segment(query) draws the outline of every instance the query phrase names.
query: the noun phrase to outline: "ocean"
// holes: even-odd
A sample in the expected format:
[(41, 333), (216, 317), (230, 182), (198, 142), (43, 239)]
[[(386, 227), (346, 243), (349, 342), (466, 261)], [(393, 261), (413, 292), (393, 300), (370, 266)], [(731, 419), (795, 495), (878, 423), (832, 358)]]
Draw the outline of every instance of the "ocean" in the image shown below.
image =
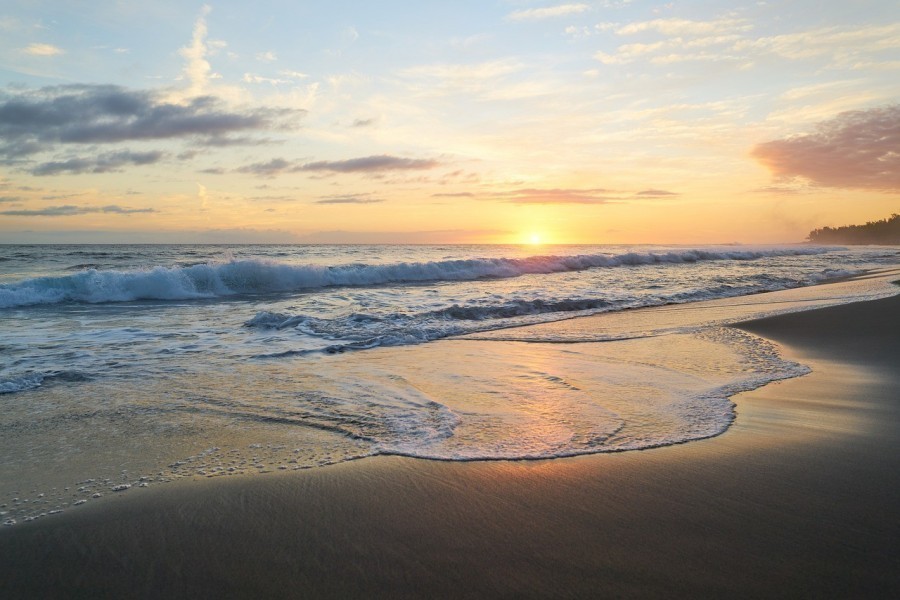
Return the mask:
[[(786, 360), (766, 341), (725, 325), (738, 319), (891, 295), (896, 290), (876, 277), (843, 286), (814, 285), (898, 267), (900, 252), (888, 247), (737, 246), (582, 246), (0, 245), (0, 518), (8, 524), (39, 518), (109, 496), (178, 479), (247, 475), (312, 468), (386, 453), (438, 460), (522, 460), (652, 448), (721, 434), (735, 418), (733, 394), (807, 372), (805, 367)], [(758, 294), (795, 289), (784, 297)]]

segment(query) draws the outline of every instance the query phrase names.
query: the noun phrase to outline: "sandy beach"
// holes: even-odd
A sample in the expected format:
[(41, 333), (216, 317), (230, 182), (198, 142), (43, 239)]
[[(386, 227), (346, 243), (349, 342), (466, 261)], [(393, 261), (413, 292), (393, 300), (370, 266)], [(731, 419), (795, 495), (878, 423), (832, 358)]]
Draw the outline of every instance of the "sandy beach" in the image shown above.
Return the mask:
[(900, 297), (778, 316), (739, 325), (778, 344), (783, 356), (811, 367), (813, 373), (736, 396), (737, 419), (723, 436), (664, 448), (543, 461), (441, 462), (395, 457), (375, 457), (302, 472), (171, 483), (0, 532), (0, 594), (5, 598), (68, 597), (218, 598), (223, 597), (588, 597), (891, 598), (900, 592), (900, 321)]

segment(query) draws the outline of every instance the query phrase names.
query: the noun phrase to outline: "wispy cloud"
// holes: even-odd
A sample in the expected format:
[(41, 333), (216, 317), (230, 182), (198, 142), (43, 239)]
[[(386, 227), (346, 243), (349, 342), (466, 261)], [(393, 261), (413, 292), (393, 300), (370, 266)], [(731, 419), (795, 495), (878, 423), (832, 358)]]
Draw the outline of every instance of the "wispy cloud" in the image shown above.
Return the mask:
[(582, 3), (573, 3), (549, 7), (526, 9), (515, 11), (507, 15), (507, 19), (515, 21), (540, 20), (581, 13), (590, 10), (590, 6)]
[(372, 197), (368, 194), (362, 194), (360, 195), (334, 196), (326, 197), (315, 202), (317, 204), (370, 204), (381, 203), (385, 201), (384, 199)]
[(449, 198), (460, 197), (473, 197), (476, 195), (471, 192), (456, 192), (452, 193), (435, 193), (430, 196), (435, 197), (445, 197)]
[(184, 75), (190, 83), (189, 94), (194, 96), (204, 93), (208, 85), (210, 79), (215, 78), (210, 64), (207, 59), (209, 51), (206, 40), (208, 31), (205, 17), (211, 12), (211, 6), (203, 5), (200, 15), (195, 22), (190, 45), (180, 49), (179, 53), (186, 61), (183, 71)]
[(900, 104), (886, 107), (842, 113), (833, 119), (820, 123), (813, 133), (775, 140), (756, 145), (751, 154), (770, 170), (776, 178), (785, 179), (802, 177), (819, 186), (900, 191)]
[(159, 151), (140, 152), (120, 151), (102, 154), (97, 156), (73, 158), (61, 161), (52, 161), (39, 164), (29, 171), (34, 175), (39, 176), (56, 175), (66, 173), (74, 174), (91, 173), (105, 173), (119, 171), (126, 165), (145, 165), (158, 163), (166, 154)]
[(316, 171), (342, 173), (378, 173), (387, 171), (406, 170), (422, 170), (429, 169), (439, 166), (438, 161), (431, 159), (418, 159), (385, 155), (375, 155), (364, 157), (335, 161), (321, 161), (302, 163), (291, 161), (281, 158), (272, 159), (268, 161), (251, 164), (238, 168), (237, 172), (269, 177), (285, 173), (312, 172)]
[(769, 52), (786, 58), (799, 59), (827, 55), (845, 60), (865, 54), (900, 48), (900, 22), (886, 25), (858, 27), (830, 27), (773, 36), (768, 36), (750, 40), (745, 40), (738, 44), (739, 49), (755, 50)]
[(22, 49), (22, 52), (34, 56), (48, 57), (60, 55), (65, 53), (64, 50), (54, 45), (42, 43), (33, 43)]
[(114, 205), (110, 205), (97, 207), (69, 205), (61, 205), (32, 210), (16, 210), (0, 211), (0, 214), (11, 216), (30, 216), (49, 217), (72, 216), (98, 213), (127, 215), (141, 213), (153, 213), (158, 211), (152, 208), (131, 208)]
[(498, 193), (493, 195), (493, 199), (516, 204), (604, 204), (619, 199), (613, 190), (601, 188), (580, 189), (574, 188), (570, 189), (554, 188), (549, 189), (527, 188)]
[(251, 73), (245, 73), (242, 78), (243, 81), (247, 83), (256, 83), (274, 85), (281, 85), (294, 83), (291, 80), (267, 77)]
[(344, 173), (367, 172), (379, 172), (395, 170), (421, 170), (435, 168), (440, 163), (431, 159), (417, 159), (384, 155), (374, 155), (365, 157), (336, 161), (320, 161), (304, 164), (297, 170), (306, 171), (328, 171)]
[(702, 21), (672, 18), (629, 23), (617, 29), (616, 33), (620, 35), (629, 35), (649, 31), (656, 32), (666, 36), (705, 36), (713, 34), (723, 34), (752, 29), (752, 25), (742, 19), (724, 18)]
[[(635, 192), (602, 188), (525, 188), (484, 195), (484, 199), (516, 204), (566, 204), (597, 205), (635, 201), (671, 198), (681, 195), (675, 192), (659, 189), (648, 189)], [(443, 194), (447, 196), (466, 195), (473, 195), (466, 193), (461, 194)]]
[[(627, 64), (643, 61), (658, 65), (667, 65), (680, 62), (707, 62), (738, 61), (748, 64), (762, 57), (775, 56), (792, 60), (820, 59), (829, 61), (832, 66), (852, 69), (877, 68), (881, 65), (897, 68), (899, 61), (884, 58), (881, 54), (900, 48), (900, 23), (875, 26), (826, 27), (770, 36), (754, 36), (753, 25), (745, 19), (727, 17), (702, 21), (673, 18), (634, 22), (617, 26), (608, 26), (620, 37), (643, 35), (642, 41), (619, 45), (614, 52), (598, 51), (593, 57), (606, 65)], [(654, 35), (660, 38), (652, 41), (645, 38)]]
[(653, 189), (648, 189), (633, 194), (638, 197), (649, 198), (660, 198), (678, 196), (678, 193), (665, 190)]
[[(236, 171), (240, 173), (269, 177), (275, 176), (287, 172), (293, 172), (297, 164), (282, 158), (276, 158), (268, 161), (254, 163), (237, 168)], [(211, 172), (210, 169), (205, 172)]]

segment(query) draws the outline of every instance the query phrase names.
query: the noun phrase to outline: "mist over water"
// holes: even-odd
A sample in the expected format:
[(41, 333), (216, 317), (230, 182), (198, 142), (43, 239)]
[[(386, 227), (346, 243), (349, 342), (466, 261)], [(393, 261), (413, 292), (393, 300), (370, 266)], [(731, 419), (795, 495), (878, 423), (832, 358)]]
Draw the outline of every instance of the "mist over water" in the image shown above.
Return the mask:
[[(745, 247), (285, 246), (0, 246), (0, 445), (6, 459), (0, 469), (0, 499), (6, 519), (21, 520), (125, 490), (175, 479), (309, 468), (377, 454), (397, 454), (443, 460), (528, 459), (654, 447), (720, 434), (734, 417), (731, 394), (805, 372), (758, 338), (717, 326), (729, 319), (755, 314), (741, 298), (760, 292), (796, 288), (900, 263), (896, 250), (884, 248)], [(584, 328), (579, 317), (595, 314), (644, 315), (627, 309), (735, 298), (721, 319), (666, 321), (666, 314), (617, 321), (618, 326)], [(843, 302), (892, 293), (884, 285), (856, 285), (845, 292), (800, 296), (806, 304)]]

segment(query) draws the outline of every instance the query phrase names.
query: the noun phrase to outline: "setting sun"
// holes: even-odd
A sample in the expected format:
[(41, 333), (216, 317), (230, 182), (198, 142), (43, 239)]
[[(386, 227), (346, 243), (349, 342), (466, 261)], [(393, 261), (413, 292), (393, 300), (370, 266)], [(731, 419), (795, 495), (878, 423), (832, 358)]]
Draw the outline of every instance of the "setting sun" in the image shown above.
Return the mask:
[(542, 243), (542, 236), (537, 233), (532, 233), (528, 235), (528, 243), (533, 245), (537, 245)]

